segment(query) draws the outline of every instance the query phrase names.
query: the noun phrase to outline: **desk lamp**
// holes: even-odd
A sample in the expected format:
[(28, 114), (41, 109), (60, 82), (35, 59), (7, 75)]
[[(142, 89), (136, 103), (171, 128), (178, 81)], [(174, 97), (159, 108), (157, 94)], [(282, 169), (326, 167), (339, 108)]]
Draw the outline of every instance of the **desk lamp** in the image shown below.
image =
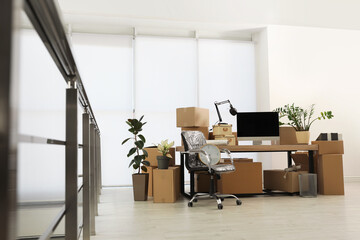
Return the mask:
[(229, 103), (230, 105), (230, 109), (229, 111), (231, 115), (235, 116), (237, 114), (237, 110), (234, 108), (229, 100), (225, 100), (225, 101), (218, 102), (216, 101), (214, 102), (216, 109), (219, 119), (218, 123), (219, 125), (224, 124), (228, 124), (226, 123), (222, 123), (222, 119), (218, 108), (218, 105), (223, 105), (221, 104)]

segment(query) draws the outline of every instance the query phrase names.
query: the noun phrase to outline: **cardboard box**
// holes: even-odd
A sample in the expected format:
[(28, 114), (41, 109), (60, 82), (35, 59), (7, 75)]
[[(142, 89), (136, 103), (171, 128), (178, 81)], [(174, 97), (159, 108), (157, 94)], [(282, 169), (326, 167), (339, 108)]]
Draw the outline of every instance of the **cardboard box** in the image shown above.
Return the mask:
[(242, 194), (259, 193), (263, 193), (262, 184), (262, 162), (233, 162), (236, 169), (234, 172), (221, 174), (220, 180), (217, 180), (217, 186), (218, 192), (225, 194)]
[(343, 165), (342, 154), (327, 154), (325, 155), (320, 155), (318, 161), (318, 190), (319, 194), (330, 195), (344, 195), (344, 188)]
[[(253, 162), (253, 159), (249, 158), (233, 158), (234, 163), (237, 162)], [(221, 160), (220, 158), (220, 163), (231, 163), (231, 160), (228, 158), (222, 158)]]
[(226, 136), (215, 135), (215, 140), (226, 140), (228, 141), (228, 145), (233, 146), (237, 145), (236, 144), (235, 138), (236, 139), (234, 135), (224, 135)]
[[(209, 139), (209, 128), (207, 127), (183, 127), (182, 126), (181, 131), (199, 131), (203, 133), (206, 139)], [(183, 146), (183, 142), (181, 138), (181, 146)]]
[(179, 198), (180, 192), (180, 168), (178, 167), (169, 167), (169, 169), (154, 169), (153, 174), (153, 202), (156, 203), (174, 203)]
[[(158, 165), (157, 158), (155, 157), (159, 156), (163, 155), (162, 154), (158, 152), (157, 147), (153, 146), (149, 147), (145, 147), (144, 149), (148, 152), (148, 156), (145, 160), (149, 161), (151, 166), (157, 167)], [(170, 150), (169, 152), (172, 157), (169, 161), (169, 166), (174, 166), (175, 164), (175, 148), (170, 148)]]
[[(237, 132), (232, 132), (232, 134), (235, 138), (235, 145), (239, 145), (238, 144)], [(212, 133), (214, 132), (209, 132), (209, 138), (210, 140), (214, 140), (215, 138), (214, 134)]]
[[(309, 171), (309, 166), (308, 153), (306, 152), (296, 152), (295, 154), (291, 154), (291, 156), (296, 166), (297, 165), (301, 165), (300, 171)], [(317, 173), (317, 155), (314, 154), (314, 172)]]
[[(148, 189), (148, 196), (153, 196), (153, 170), (157, 168), (158, 167), (146, 166), (147, 170), (147, 173), (149, 173)], [(143, 170), (142, 172), (144, 172)]]
[(287, 172), (287, 173), (283, 170), (264, 170), (264, 189), (271, 190), (277, 190), (292, 193), (299, 192), (299, 179), (298, 175), (304, 173), (308, 173), (305, 171), (291, 172)]
[(187, 108), (178, 108), (176, 109), (177, 123), (177, 127), (209, 127), (209, 109), (200, 108), (194, 107), (189, 107)]
[(343, 141), (314, 141), (310, 142), (313, 144), (317, 144), (319, 147), (318, 153), (319, 155), (326, 154), (344, 154), (344, 150)]
[(280, 144), (281, 145), (294, 145), (298, 144), (296, 136), (296, 132), (294, 128), (290, 126), (281, 126), (280, 128), (279, 126)]
[(218, 136), (231, 135), (232, 133), (232, 125), (230, 124), (221, 124), (219, 125), (213, 125), (213, 132), (214, 136)]

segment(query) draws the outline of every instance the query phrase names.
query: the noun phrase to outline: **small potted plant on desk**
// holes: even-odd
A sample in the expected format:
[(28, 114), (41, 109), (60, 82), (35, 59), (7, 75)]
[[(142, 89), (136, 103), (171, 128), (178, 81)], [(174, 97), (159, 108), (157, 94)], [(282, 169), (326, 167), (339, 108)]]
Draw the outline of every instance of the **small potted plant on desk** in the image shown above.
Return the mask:
[(145, 172), (147, 172), (147, 168), (144, 166), (149, 166), (150, 163), (144, 159), (149, 155), (143, 148), (146, 140), (143, 135), (139, 134), (142, 130), (143, 125), (147, 124), (144, 122), (143, 124), (142, 120), (144, 116), (142, 116), (139, 120), (135, 119), (129, 119), (125, 122), (131, 127), (127, 130), (134, 135), (132, 137), (128, 138), (123, 141), (122, 145), (126, 143), (128, 140), (132, 139), (134, 144), (127, 154), (127, 158), (128, 157), (134, 156), (130, 162), (129, 167), (132, 166), (134, 170), (138, 171), (132, 175), (133, 186), (134, 200), (137, 201), (146, 201), (148, 194), (148, 189), (149, 173), (139, 173), (141, 168)]
[(310, 105), (309, 109), (304, 109), (300, 107), (294, 105), (294, 103), (291, 105), (288, 104), (283, 107), (277, 108), (273, 111), (279, 112), (279, 119), (286, 117), (290, 121), (286, 123), (279, 121), (279, 125), (289, 125), (294, 128), (296, 132), (296, 136), (298, 144), (309, 144), (310, 134), (309, 130), (314, 121), (324, 119), (332, 119), (334, 116), (331, 111), (326, 111), (320, 112), (320, 116), (313, 118), (314, 112), (314, 104)]
[(174, 141), (170, 143), (168, 143), (168, 140), (164, 140), (166, 141), (161, 141), (161, 143), (157, 145), (158, 152), (159, 152), (163, 155), (161, 156), (157, 156), (158, 165), (158, 169), (168, 169), (169, 165), (169, 161), (172, 157), (169, 153), (170, 148), (174, 145)]

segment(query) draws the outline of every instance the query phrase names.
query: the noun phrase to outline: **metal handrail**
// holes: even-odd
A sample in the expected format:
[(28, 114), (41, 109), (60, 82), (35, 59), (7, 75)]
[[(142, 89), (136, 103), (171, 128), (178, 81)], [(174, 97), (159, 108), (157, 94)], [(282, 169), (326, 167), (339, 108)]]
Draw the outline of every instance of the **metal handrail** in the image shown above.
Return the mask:
[(39, 240), (46, 240), (50, 239), (50, 238), (63, 218), (65, 215), (66, 213), (65, 204), (60, 211), (46, 230), (40, 237)]

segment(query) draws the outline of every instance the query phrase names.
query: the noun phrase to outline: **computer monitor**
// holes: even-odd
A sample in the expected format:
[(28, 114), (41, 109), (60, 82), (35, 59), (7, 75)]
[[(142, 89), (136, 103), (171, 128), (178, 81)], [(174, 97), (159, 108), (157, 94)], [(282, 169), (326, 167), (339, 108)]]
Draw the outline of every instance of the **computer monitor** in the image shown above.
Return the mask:
[(280, 140), (279, 131), (279, 117), (277, 112), (237, 112), (237, 135), (239, 141), (253, 141), (254, 145), (262, 144), (262, 140)]

